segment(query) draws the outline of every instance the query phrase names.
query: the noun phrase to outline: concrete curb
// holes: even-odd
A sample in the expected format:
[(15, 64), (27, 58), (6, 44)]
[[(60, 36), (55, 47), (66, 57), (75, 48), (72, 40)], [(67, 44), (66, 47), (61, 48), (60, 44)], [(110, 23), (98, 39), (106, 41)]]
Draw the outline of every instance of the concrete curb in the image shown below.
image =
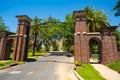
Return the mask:
[(78, 80), (85, 80), (80, 76), (79, 76), (77, 72), (74, 70), (74, 73)]

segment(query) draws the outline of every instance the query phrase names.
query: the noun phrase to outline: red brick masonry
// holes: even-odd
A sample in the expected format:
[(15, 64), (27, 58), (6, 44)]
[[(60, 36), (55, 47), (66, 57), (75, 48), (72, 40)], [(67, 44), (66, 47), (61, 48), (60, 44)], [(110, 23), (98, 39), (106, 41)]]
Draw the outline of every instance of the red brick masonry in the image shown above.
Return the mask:
[(90, 33), (87, 31), (86, 16), (87, 12), (83, 10), (79, 10), (81, 11), (74, 11), (73, 15), (74, 15), (75, 30), (74, 37), (74, 53), (75, 61), (78, 61), (84, 63), (89, 63), (90, 61), (89, 62), (90, 52), (90, 47), (89, 43), (91, 39), (96, 39), (94, 40), (98, 41), (99, 45), (100, 52), (99, 50), (100, 56), (100, 60), (102, 64), (106, 64), (110, 62), (113, 62), (118, 60), (120, 56), (118, 54), (117, 46), (116, 41), (115, 30), (117, 26), (113, 26), (107, 27), (99, 32)]

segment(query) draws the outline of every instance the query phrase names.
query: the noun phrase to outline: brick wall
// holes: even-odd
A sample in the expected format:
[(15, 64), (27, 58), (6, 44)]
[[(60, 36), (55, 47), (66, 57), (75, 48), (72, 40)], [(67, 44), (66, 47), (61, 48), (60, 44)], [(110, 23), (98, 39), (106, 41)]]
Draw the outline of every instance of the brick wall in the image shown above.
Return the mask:
[(104, 30), (100, 32), (102, 33), (88, 33), (87, 30), (86, 17), (86, 11), (75, 11), (73, 15), (74, 15), (75, 28), (74, 39), (74, 53), (75, 61), (78, 61), (83, 63), (87, 63), (89, 62), (89, 58), (90, 54), (89, 47), (90, 46), (89, 43), (90, 39), (95, 38), (96, 38), (96, 41), (97, 39), (100, 45), (100, 54), (101, 58), (100, 56), (101, 62), (103, 64), (107, 64), (107, 63), (116, 61), (120, 58), (118, 57), (120, 54), (118, 54), (117, 46), (116, 42), (116, 38), (114, 34), (116, 28), (114, 27), (108, 27), (104, 29), (102, 29)]

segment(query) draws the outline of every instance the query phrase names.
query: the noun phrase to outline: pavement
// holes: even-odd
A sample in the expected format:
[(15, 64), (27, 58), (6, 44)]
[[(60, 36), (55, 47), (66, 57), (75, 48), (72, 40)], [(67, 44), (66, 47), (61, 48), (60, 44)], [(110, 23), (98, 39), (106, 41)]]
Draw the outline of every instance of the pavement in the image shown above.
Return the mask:
[(33, 62), (29, 62), (25, 64), (16, 66), (9, 68), (1, 70), (0, 71), (0, 80), (78, 80), (74, 74), (74, 69), (73, 65), (74, 63), (72, 57), (70, 57), (62, 55), (53, 55), (55, 54), (48, 56), (38, 59), (38, 61)]
[(106, 79), (104, 80), (120, 80), (120, 74), (113, 70), (102, 64), (91, 64), (101, 75), (102, 76)]
[[(49, 55), (45, 57), (43, 57), (34, 62), (29, 62), (25, 64), (12, 67), (6, 69), (0, 70), (0, 80), (85, 80), (81, 78), (74, 70), (74, 61), (73, 57), (71, 57), (67, 55), (62, 55), (56, 54), (58, 55), (53, 54), (51, 55)], [(120, 80), (120, 74), (113, 70), (101, 64), (90, 64), (107, 80)]]

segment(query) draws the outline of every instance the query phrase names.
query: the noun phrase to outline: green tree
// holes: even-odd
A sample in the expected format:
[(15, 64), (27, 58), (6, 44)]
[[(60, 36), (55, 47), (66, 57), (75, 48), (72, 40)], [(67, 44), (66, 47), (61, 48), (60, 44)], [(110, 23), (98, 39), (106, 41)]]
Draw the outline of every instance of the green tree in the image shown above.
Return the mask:
[(6, 26), (5, 25), (5, 24), (1, 16), (0, 17), (0, 31), (8, 31), (8, 27)]
[(120, 51), (120, 32), (117, 28), (115, 32), (116, 34), (117, 45)]
[(42, 34), (43, 32), (43, 30), (41, 24), (41, 19), (40, 19), (36, 16), (37, 17), (33, 18), (33, 22), (31, 24), (31, 31), (30, 31), (33, 38), (33, 48), (32, 55), (34, 56), (35, 55), (35, 51), (36, 43), (38, 35)]
[(54, 44), (58, 38), (59, 31), (60, 27), (58, 26), (60, 21), (60, 20), (56, 18), (52, 18), (51, 16), (48, 18), (46, 18), (42, 19), (42, 27), (43, 25), (46, 29), (46, 31), (47, 35), (45, 36), (44, 37), (43, 43), (46, 49), (46, 51), (51, 51), (56, 49), (53, 48), (57, 48), (55, 46), (57, 45), (54, 45)]
[(112, 10), (115, 11), (116, 11), (115, 16), (120, 16), (120, 0), (118, 0), (117, 4), (116, 4)]
[(73, 16), (72, 14), (67, 14), (65, 18), (64, 24), (62, 30), (63, 28), (62, 32), (63, 44), (63, 49), (66, 51), (73, 52), (73, 48), (74, 40), (73, 42), (74, 38), (74, 34), (73, 36), (74, 32), (74, 29)]
[(91, 32), (99, 31), (101, 29), (106, 26), (109, 26), (109, 21), (106, 14), (105, 13), (104, 15), (102, 10), (95, 10), (95, 8), (93, 7), (87, 7), (89, 6), (85, 7), (85, 10), (87, 10), (86, 21), (87, 19), (86, 23), (87, 22), (88, 31)]

